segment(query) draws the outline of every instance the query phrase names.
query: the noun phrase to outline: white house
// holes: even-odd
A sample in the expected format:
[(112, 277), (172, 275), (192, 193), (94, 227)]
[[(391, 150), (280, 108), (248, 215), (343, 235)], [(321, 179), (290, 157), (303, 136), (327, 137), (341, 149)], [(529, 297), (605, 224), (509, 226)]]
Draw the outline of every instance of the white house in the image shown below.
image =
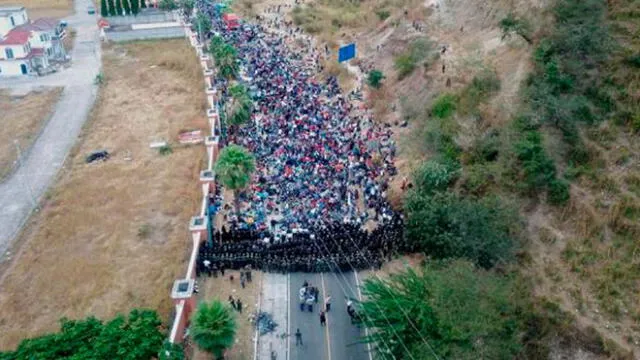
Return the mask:
[(58, 20), (46, 18), (30, 21), (24, 8), (20, 7), (0, 7), (0, 76), (18, 76), (51, 71), (51, 61), (61, 61), (65, 59), (66, 54), (62, 41), (65, 34), (64, 29)]
[(0, 7), (0, 37), (4, 37), (7, 33), (17, 26), (27, 23), (29, 19), (25, 7)]

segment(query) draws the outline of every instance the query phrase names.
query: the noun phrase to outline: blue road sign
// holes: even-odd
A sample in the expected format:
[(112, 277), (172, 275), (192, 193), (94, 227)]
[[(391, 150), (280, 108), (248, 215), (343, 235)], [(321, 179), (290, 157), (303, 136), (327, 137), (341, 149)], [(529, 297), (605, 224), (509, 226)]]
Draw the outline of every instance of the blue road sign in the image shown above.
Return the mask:
[(355, 43), (351, 43), (351, 44), (346, 45), (339, 48), (338, 57), (338, 62), (341, 62), (349, 60), (355, 57), (356, 55), (356, 47)]

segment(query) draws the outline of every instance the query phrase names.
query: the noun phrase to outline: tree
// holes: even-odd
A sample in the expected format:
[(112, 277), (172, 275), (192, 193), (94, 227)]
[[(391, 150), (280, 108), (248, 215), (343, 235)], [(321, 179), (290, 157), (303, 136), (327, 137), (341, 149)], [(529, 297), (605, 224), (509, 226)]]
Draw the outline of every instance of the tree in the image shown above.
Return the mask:
[(233, 78), (236, 74), (238, 70), (237, 55), (237, 50), (231, 45), (225, 43), (221, 46), (218, 49), (214, 54), (214, 58), (219, 70), (220, 75), (228, 79)]
[(178, 6), (177, 5), (175, 0), (160, 0), (159, 4), (159, 8), (168, 11), (177, 9)]
[(218, 300), (214, 300), (209, 303), (204, 302), (199, 305), (192, 322), (192, 336), (195, 343), (202, 349), (211, 353), (218, 359), (223, 358), (224, 351), (234, 344), (236, 333), (236, 320), (232, 309), (224, 303)]
[(172, 343), (167, 340), (165, 340), (161, 349), (158, 354), (158, 360), (183, 360), (185, 359), (183, 347), (179, 344)]
[(243, 85), (238, 84), (233, 86), (229, 89), (231, 96), (230, 114), (228, 121), (229, 124), (235, 127), (239, 126), (247, 122), (250, 118), (252, 110), (252, 101), (246, 89)]
[(195, 1), (193, 0), (180, 0), (179, 2), (179, 6), (182, 10), (185, 16), (188, 18), (191, 16), (195, 5)]
[(139, 0), (141, 1), (140, 6), (141, 8), (145, 8), (147, 7), (146, 2), (146, 0)]
[(449, 262), (428, 262), (420, 273), (412, 269), (392, 275), (384, 281), (374, 276), (366, 280), (362, 287), (364, 300), (358, 308), (361, 321), (372, 331), (365, 339), (376, 347), (376, 352), (381, 359), (435, 359), (434, 353), (441, 359), (513, 359), (521, 348), (520, 323), (518, 316), (518, 303), (514, 300), (516, 288), (513, 278), (509, 276), (500, 276), (490, 272), (477, 269), (470, 263), (465, 261)]
[(255, 170), (256, 166), (254, 157), (246, 148), (236, 145), (229, 145), (222, 150), (215, 165), (215, 172), (225, 187), (232, 190), (234, 194), (234, 203), (237, 215), (240, 215), (240, 201), (239, 197), (240, 191), (244, 189), (249, 183), (252, 174)]
[(139, 13), (140, 9), (140, 0), (130, 0), (131, 2), (131, 12), (133, 15), (137, 15)]
[(166, 335), (160, 329), (161, 322), (156, 312), (151, 310), (141, 310), (133, 309), (127, 317), (120, 315), (105, 323), (94, 317), (89, 317), (83, 320), (61, 319), (61, 331), (30, 339), (23, 340), (14, 352), (0, 353), (0, 359), (7, 360), (32, 360), (89, 359), (104, 360), (116, 358), (126, 360), (151, 359), (156, 356)]
[(211, 20), (208, 15), (202, 12), (198, 12), (196, 17), (195, 26), (201, 40), (206, 38), (206, 34), (210, 32), (212, 24), (211, 25)]
[(385, 78), (383, 73), (382, 72), (382, 71), (376, 69), (369, 72), (367, 80), (367, 83), (372, 87), (376, 89), (380, 88), (382, 85), (382, 80)]
[(131, 7), (129, 1), (130, 0), (121, 0), (125, 15), (131, 15)]
[(126, 1), (124, 0), (115, 0), (115, 4), (117, 16), (119, 16), (123, 15), (123, 12), (122, 1)]
[(117, 14), (116, 12), (116, 8), (114, 0), (107, 0), (109, 15), (112, 16), (116, 16)]
[(109, 14), (107, 4), (107, 0), (101, 0), (101, 15), (102, 17), (106, 17), (110, 15)]

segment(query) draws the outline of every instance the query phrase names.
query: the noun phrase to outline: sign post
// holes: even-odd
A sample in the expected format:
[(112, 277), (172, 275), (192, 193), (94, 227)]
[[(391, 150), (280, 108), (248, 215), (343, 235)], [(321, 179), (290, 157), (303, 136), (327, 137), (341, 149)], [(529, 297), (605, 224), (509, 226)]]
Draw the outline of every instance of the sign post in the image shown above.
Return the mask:
[(355, 43), (351, 43), (351, 44), (346, 45), (339, 48), (338, 55), (338, 61), (339, 63), (350, 60), (350, 59), (355, 58), (356, 54), (356, 47)]

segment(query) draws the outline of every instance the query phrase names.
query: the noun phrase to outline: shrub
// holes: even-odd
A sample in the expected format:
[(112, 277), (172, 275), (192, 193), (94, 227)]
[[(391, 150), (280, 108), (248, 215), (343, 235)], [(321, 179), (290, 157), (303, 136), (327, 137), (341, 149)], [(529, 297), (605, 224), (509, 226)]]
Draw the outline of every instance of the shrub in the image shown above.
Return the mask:
[(431, 115), (437, 118), (441, 119), (445, 119), (450, 117), (455, 112), (457, 105), (457, 97), (452, 94), (442, 94), (437, 98), (432, 106)]
[(410, 54), (404, 54), (399, 56), (394, 59), (394, 66), (398, 74), (398, 79), (401, 80), (407, 76), (412, 73), (416, 66), (415, 61), (411, 58)]
[(499, 24), (503, 34), (501, 39), (511, 36), (511, 34), (515, 34), (520, 35), (524, 39), (530, 44), (533, 42), (531, 38), (531, 27), (528, 21), (515, 17), (514, 13), (509, 13), (506, 17), (501, 20)]
[(394, 66), (398, 74), (398, 79), (400, 80), (411, 74), (419, 64), (427, 66), (434, 58), (439, 53), (433, 51), (433, 43), (425, 38), (420, 38), (412, 41), (409, 45), (406, 51), (394, 59)]
[(384, 280), (374, 276), (366, 280), (362, 287), (364, 300), (358, 308), (363, 323), (372, 330), (365, 340), (374, 344), (381, 359), (456, 359), (460, 360), (481, 359), (516, 359), (522, 347), (520, 339), (524, 322), (520, 320), (520, 305), (517, 285), (513, 276), (504, 276), (478, 269), (468, 262), (455, 261), (451, 262), (428, 262), (419, 272), (410, 268), (401, 272), (393, 274)]
[(490, 71), (486, 70), (475, 76), (472, 81), (461, 93), (458, 100), (458, 107), (461, 111), (462, 114), (473, 113), (477, 111), (479, 104), (485, 101), (500, 89), (500, 82), (495, 71)]
[(390, 17), (390, 11), (389, 11), (385, 9), (379, 9), (375, 11), (375, 12), (380, 21), (383, 21)]
[(152, 359), (157, 355), (166, 336), (160, 330), (161, 321), (155, 311), (133, 309), (128, 316), (119, 315), (107, 322), (103, 322), (95, 317), (89, 317), (83, 320), (69, 320), (65, 318), (61, 319), (61, 328), (59, 332), (53, 333), (22, 341), (14, 352), (0, 353), (0, 359), (23, 360), (37, 359), (42, 360), (77, 359), (111, 359), (116, 358), (125, 360)]
[(169, 155), (173, 153), (173, 150), (171, 146), (168, 144), (158, 148), (158, 151), (160, 155), (165, 156)]
[(436, 259), (457, 258), (465, 258), (485, 268), (489, 268), (503, 262), (508, 262), (512, 259), (517, 242), (516, 233), (519, 223), (517, 216), (517, 211), (500, 203), (497, 199), (489, 198), (478, 200), (462, 198), (455, 194), (447, 192), (438, 192), (432, 193), (415, 189), (408, 193), (405, 203), (405, 211), (407, 215), (406, 230), (407, 238), (416, 244), (418, 248)]
[(459, 168), (456, 164), (432, 160), (424, 163), (415, 172), (413, 176), (415, 185), (424, 193), (431, 193), (446, 190), (459, 175)]
[(160, 0), (159, 7), (160, 9), (170, 11), (170, 10), (174, 10), (178, 8), (178, 6), (175, 0)]
[(570, 197), (569, 188), (569, 184), (566, 180), (562, 179), (553, 179), (549, 184), (548, 195), (548, 199), (550, 203), (556, 205), (560, 205), (564, 204), (568, 201)]
[(367, 83), (372, 87), (377, 89), (381, 87), (382, 85), (382, 80), (384, 79), (384, 75), (381, 71), (376, 69), (369, 72), (367, 79)]

